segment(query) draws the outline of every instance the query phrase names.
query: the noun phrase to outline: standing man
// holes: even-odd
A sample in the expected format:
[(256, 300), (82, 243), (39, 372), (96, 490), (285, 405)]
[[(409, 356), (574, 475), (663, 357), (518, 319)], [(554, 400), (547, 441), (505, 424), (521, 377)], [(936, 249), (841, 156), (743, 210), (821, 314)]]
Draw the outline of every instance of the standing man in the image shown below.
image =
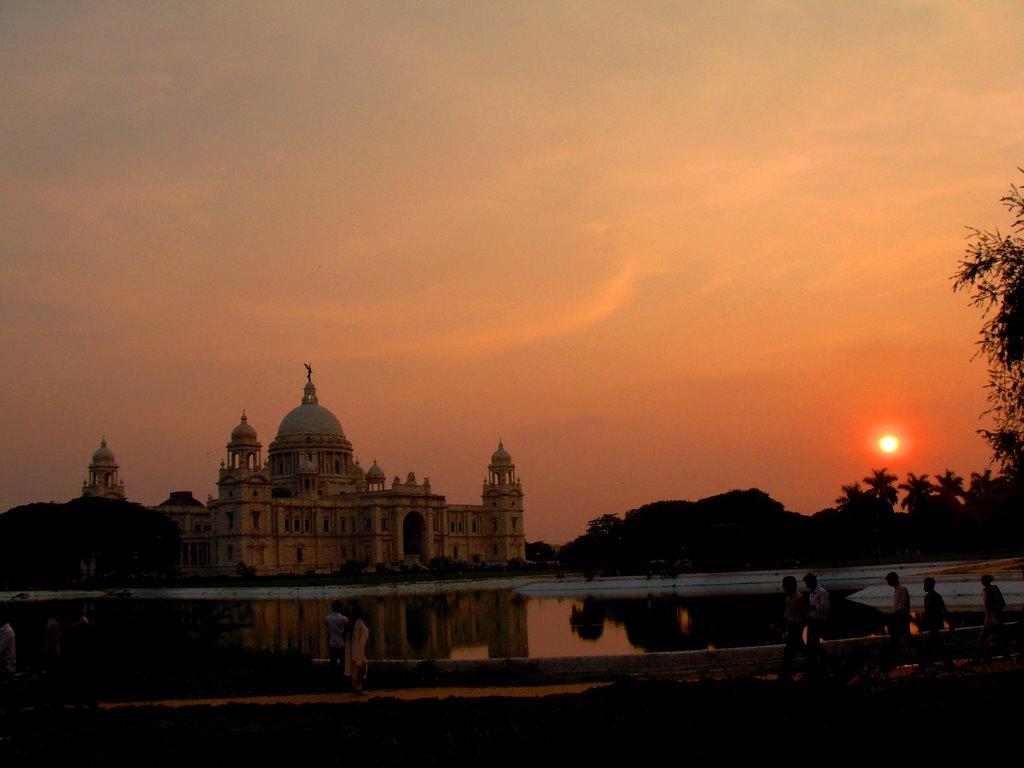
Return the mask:
[(824, 650), (821, 646), (821, 639), (829, 617), (830, 603), (828, 592), (818, 581), (816, 576), (812, 573), (807, 573), (802, 579), (809, 591), (809, 607), (807, 629), (807, 648), (808, 656), (816, 662), (824, 662), (826, 657)]
[(345, 640), (348, 623), (348, 618), (342, 614), (342, 603), (336, 599), (332, 604), (332, 611), (325, 617), (325, 623), (327, 630), (329, 654), (329, 661), (331, 676), (340, 678), (345, 658)]
[(894, 590), (893, 603), (893, 611), (890, 623), (890, 648), (894, 650), (900, 639), (904, 639), (917, 653), (918, 649), (917, 643), (912, 636), (910, 631), (911, 607), (909, 592), (905, 585), (901, 585), (897, 572), (889, 572), (884, 579)]
[(805, 658), (809, 658), (808, 652), (803, 640), (803, 632), (807, 621), (808, 613), (807, 604), (802, 594), (798, 591), (796, 577), (787, 574), (782, 581), (782, 585), (785, 596), (785, 606), (783, 616), (784, 652), (778, 675), (780, 681), (787, 682), (792, 679), (792, 663), (797, 652), (801, 653)]
[(15, 634), (4, 607), (0, 605), (0, 741), (4, 741), (13, 737), (14, 722), (17, 714), (17, 703), (15, 674), (16, 670), (16, 649)]

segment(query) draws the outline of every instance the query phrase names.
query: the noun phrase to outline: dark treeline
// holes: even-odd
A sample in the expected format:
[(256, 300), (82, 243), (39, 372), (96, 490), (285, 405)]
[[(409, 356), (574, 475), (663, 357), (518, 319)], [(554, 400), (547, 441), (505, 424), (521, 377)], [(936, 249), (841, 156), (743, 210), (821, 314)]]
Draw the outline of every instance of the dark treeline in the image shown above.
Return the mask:
[(1007, 478), (993, 478), (989, 472), (972, 475), (969, 486), (960, 476), (948, 471), (932, 480), (926, 475), (909, 474), (904, 484), (886, 470), (875, 470), (863, 481), (844, 486), (835, 506), (809, 517), (784, 510), (784, 506), (759, 489), (737, 490), (696, 501), (659, 501), (626, 512), (624, 516), (605, 515), (589, 522), (587, 532), (559, 549), (561, 563), (589, 572), (603, 570), (630, 573), (658, 570), (723, 570), (794, 565), (801, 562), (839, 565), (872, 558), (1019, 549), (1024, 545), (1024, 526), (1018, 510), (1024, 508), (1021, 482)]
[(65, 503), (36, 503), (13, 508), (0, 516), (0, 586), (24, 588), (43, 586), (66, 586), (85, 582), (113, 583), (142, 576), (170, 575), (178, 559), (179, 537), (175, 524), (164, 514), (127, 501), (92, 498), (78, 498)]

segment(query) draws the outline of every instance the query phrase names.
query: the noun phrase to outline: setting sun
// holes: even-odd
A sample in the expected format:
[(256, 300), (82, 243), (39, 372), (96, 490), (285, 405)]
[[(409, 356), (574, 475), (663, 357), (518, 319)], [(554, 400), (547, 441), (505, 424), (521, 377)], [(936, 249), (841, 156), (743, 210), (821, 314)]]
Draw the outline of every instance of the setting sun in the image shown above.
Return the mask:
[(899, 447), (900, 443), (897, 437), (890, 435), (885, 435), (879, 439), (878, 444), (880, 449), (885, 453), (894, 453)]

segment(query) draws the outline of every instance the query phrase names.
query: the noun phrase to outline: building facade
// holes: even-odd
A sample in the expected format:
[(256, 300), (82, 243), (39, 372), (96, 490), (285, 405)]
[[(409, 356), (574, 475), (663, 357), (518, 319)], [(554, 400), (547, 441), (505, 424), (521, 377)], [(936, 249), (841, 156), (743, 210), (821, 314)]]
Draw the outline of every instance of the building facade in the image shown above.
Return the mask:
[(330, 573), (355, 564), (393, 567), (427, 565), (435, 558), (447, 558), (460, 563), (500, 564), (525, 557), (523, 490), (511, 457), (501, 442), (490, 458), (479, 504), (450, 504), (432, 489), (429, 478), (419, 481), (411, 471), (404, 480), (395, 475), (389, 485), (384, 471), (375, 460), (369, 469), (363, 470), (335, 414), (319, 404), (316, 388), (308, 375), (299, 405), (284, 416), (265, 456), (256, 431), (243, 411), (238, 425), (231, 431), (217, 479), (217, 498), (210, 498), (204, 506), (188, 492), (175, 492), (157, 508), (176, 521), (182, 536), (181, 571), (196, 574), (226, 574), (244, 571), (257, 574), (300, 573)]

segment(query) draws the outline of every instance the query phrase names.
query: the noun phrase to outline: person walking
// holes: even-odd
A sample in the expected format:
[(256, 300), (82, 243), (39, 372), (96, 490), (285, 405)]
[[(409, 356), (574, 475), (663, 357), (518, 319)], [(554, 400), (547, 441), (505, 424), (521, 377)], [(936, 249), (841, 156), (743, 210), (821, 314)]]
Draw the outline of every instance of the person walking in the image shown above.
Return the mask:
[(351, 609), (347, 635), (344, 648), (345, 672), (351, 679), (352, 691), (357, 696), (363, 695), (363, 685), (367, 672), (367, 661), (365, 649), (369, 634), (368, 628), (363, 618), (363, 614), (358, 605), (354, 605)]
[(345, 661), (345, 642), (349, 620), (342, 612), (342, 603), (338, 600), (332, 601), (331, 612), (324, 618), (327, 632), (329, 656), (329, 668), (332, 679), (341, 679)]
[(985, 574), (981, 577), (984, 613), (984, 618), (979, 640), (979, 650), (989, 642), (995, 639), (995, 635), (1001, 631), (1006, 603), (999, 587), (993, 583), (995, 578), (990, 574)]
[(808, 601), (809, 605), (807, 625), (807, 635), (806, 644), (808, 657), (816, 664), (824, 665), (827, 661), (828, 657), (821, 643), (824, 632), (828, 621), (830, 609), (830, 600), (828, 592), (819, 582), (815, 574), (807, 573), (802, 579), (809, 592)]
[(909, 592), (906, 586), (900, 583), (898, 573), (890, 571), (884, 579), (894, 591), (893, 598), (893, 610), (890, 620), (890, 650), (894, 652), (900, 640), (905, 640), (915, 652), (919, 653), (918, 644), (912, 636), (910, 627), (911, 613), (911, 604)]
[(797, 652), (809, 660), (809, 655), (803, 639), (803, 633), (807, 622), (808, 610), (806, 601), (797, 588), (797, 582), (795, 576), (787, 575), (782, 579), (782, 585), (785, 596), (785, 604), (782, 625), (784, 637), (784, 649), (783, 656), (778, 673), (778, 680), (785, 682), (792, 681), (792, 664)]
[(924, 603), (924, 612), (922, 618), (922, 629), (928, 632), (926, 646), (930, 659), (941, 658), (947, 671), (955, 670), (955, 664), (951, 654), (941, 635), (947, 620), (952, 631), (952, 622), (942, 596), (935, 589), (935, 579), (927, 576), (922, 584), (925, 592)]

